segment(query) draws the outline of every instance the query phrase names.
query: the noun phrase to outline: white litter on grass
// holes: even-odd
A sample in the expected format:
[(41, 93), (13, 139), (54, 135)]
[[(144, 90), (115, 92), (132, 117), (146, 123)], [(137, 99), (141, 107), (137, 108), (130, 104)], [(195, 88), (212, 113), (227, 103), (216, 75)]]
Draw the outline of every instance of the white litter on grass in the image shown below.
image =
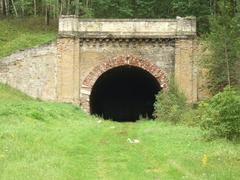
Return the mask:
[(98, 120), (97, 122), (98, 124), (102, 123), (102, 120)]
[(111, 126), (110, 129), (115, 129), (115, 126)]
[(141, 142), (137, 139), (131, 139), (129, 138), (127, 139), (128, 143), (133, 144), (137, 144)]

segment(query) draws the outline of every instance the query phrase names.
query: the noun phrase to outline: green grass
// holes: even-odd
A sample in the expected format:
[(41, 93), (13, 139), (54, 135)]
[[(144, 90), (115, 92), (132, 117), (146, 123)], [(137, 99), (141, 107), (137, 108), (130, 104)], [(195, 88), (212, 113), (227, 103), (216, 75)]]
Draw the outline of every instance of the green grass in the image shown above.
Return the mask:
[[(224, 140), (206, 142), (201, 139), (202, 133), (198, 128), (192, 128), (181, 125), (175, 126), (154, 121), (140, 121), (136, 123), (120, 123), (108, 121), (103, 121), (99, 124), (100, 119), (89, 116), (82, 112), (78, 107), (67, 104), (44, 102), (34, 100), (13, 89), (0, 84), (0, 180), (20, 179), (24, 180), (51, 179), (110, 179), (117, 180), (134, 179), (191, 179), (189, 180), (197, 179), (201, 180), (208, 179), (228, 180), (240, 178), (240, 145), (231, 143)], [(130, 144), (127, 140), (128, 138), (141, 140), (139, 144)], [(208, 157), (208, 162), (205, 167), (201, 161), (205, 153)]]
[(37, 45), (43, 44), (48, 42), (52, 40), (56, 37), (57, 26), (57, 22), (52, 22), (50, 26), (46, 27), (44, 24), (44, 19), (40, 17), (36, 17), (38, 18), (9, 18), (0, 20), (0, 58), (8, 55), (18, 50), (33, 47)]

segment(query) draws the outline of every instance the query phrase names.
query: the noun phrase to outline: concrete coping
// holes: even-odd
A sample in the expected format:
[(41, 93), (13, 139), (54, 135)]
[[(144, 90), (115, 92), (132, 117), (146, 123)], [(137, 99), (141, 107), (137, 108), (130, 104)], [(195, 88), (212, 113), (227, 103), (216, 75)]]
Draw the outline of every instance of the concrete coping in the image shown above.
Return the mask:
[(86, 38), (88, 37), (95, 38), (106, 37), (119, 38), (117, 37), (125, 38), (129, 38), (133, 37), (138, 38), (144, 37), (155, 38), (162, 38), (166, 37), (171, 38), (181, 38), (191, 36), (196, 36), (196, 17), (184, 17), (186, 18), (178, 17), (175, 19), (82, 19), (76, 16), (71, 15), (69, 16), (61, 16), (59, 20), (59, 37), (74, 36), (82, 37)]
[(71, 18), (78, 19), (79, 21), (96, 22), (127, 22), (176, 22), (174, 21), (183, 19), (188, 20), (192, 20), (196, 21), (196, 17), (194, 16), (180, 17), (178, 16), (174, 19), (166, 18), (152, 19), (148, 18), (136, 19), (127, 19), (129, 18), (121, 19), (114, 19), (98, 18), (82, 18), (78, 16), (74, 15), (62, 15), (61, 14), (60, 19), (67, 19)]

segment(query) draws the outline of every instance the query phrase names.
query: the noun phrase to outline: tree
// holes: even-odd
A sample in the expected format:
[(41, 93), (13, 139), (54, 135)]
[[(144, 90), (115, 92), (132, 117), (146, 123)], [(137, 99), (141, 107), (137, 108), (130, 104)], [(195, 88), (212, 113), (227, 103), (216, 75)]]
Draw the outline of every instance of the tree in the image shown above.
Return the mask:
[(18, 17), (18, 13), (15, 5), (14, 0), (11, 0), (12, 6), (16, 17)]
[(208, 58), (203, 61), (205, 66), (209, 70), (208, 75), (208, 80), (209, 80), (208, 84), (209, 88), (213, 94), (217, 93), (217, 92), (222, 90), (226, 85), (230, 86), (235, 86), (239, 85), (239, 74), (240, 52), (240, 33), (239, 29), (240, 25), (240, 17), (239, 13), (233, 13), (232, 7), (230, 2), (226, 3), (225, 1), (221, 1), (218, 5), (218, 10), (219, 8), (218, 14), (216, 14), (210, 18), (210, 32), (207, 36), (207, 44), (212, 54)]

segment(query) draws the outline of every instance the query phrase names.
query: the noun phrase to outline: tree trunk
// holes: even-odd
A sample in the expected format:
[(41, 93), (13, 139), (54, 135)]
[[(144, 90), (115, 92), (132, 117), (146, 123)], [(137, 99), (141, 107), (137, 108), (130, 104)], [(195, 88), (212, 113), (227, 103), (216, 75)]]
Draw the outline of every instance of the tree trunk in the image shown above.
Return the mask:
[(70, 11), (70, 0), (67, 0), (67, 15), (69, 15)]
[(8, 0), (4, 0), (4, 6), (5, 12), (5, 16), (8, 16), (9, 14), (9, 1)]
[(21, 4), (22, 16), (26, 15), (25, 14), (25, 13), (24, 0), (21, 0)]
[(39, 9), (40, 13), (39, 14), (43, 16), (45, 16), (45, 2), (42, 0), (40, 1), (42, 2), (38, 4), (42, 4), (40, 6), (40, 11)]
[(3, 7), (3, 0), (0, 0), (0, 15), (3, 15), (4, 14)]
[(37, 14), (37, 7), (36, 0), (33, 0), (34, 6), (34, 16), (38, 15)]
[(211, 13), (212, 15), (216, 15), (217, 13), (217, 0), (210, 0), (210, 5)]
[(46, 2), (45, 11), (45, 25), (48, 26), (49, 26), (50, 22), (50, 17), (49, 10), (49, 6)]
[(55, 14), (56, 10), (56, 7), (55, 2), (52, 6), (52, 13), (53, 19), (56, 19), (56, 12)]
[(58, 1), (60, 2), (60, 9), (59, 16), (63, 15), (62, 14), (63, 9), (62, 0)]
[(58, 17), (59, 13), (59, 0), (56, 0), (55, 7), (55, 11), (54, 14), (55, 12), (55, 17)]
[(88, 10), (89, 4), (89, 0), (86, 0), (85, 2), (85, 6)]
[(227, 44), (226, 37), (224, 37), (224, 53), (226, 65), (227, 70), (226, 68), (227, 72), (227, 78), (229, 87), (231, 87), (231, 81), (230, 72), (229, 59), (228, 55)]
[(5, 4), (5, 0), (2, 0), (3, 8), (3, 15), (6, 16), (6, 9)]
[(12, 5), (14, 10), (15, 16), (18, 17), (17, 9), (16, 8), (15, 4), (13, 0), (11, 0)]

